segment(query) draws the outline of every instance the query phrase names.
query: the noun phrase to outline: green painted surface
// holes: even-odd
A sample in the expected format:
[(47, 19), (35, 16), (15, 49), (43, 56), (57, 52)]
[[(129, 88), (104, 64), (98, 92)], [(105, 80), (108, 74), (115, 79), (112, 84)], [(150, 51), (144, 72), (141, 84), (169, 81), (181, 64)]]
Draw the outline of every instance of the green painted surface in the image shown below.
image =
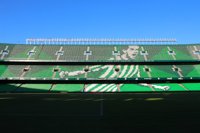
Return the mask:
[(3, 65), (0, 65), (0, 75), (1, 77), (6, 70), (7, 68), (7, 66)]
[(189, 77), (199, 77), (200, 75), (200, 65), (194, 66), (194, 69), (186, 75)]
[(134, 84), (126, 84), (122, 86), (121, 85), (120, 91), (123, 92), (152, 92), (152, 89), (151, 88), (140, 85)]
[[(154, 77), (166, 77), (164, 78), (171, 77), (176, 77), (176, 75), (171, 73), (169, 73), (165, 71), (160, 70), (152, 66), (150, 67), (151, 69), (151, 76)], [(172, 70), (172, 72), (173, 72), (173, 71)]]
[[(49, 92), (50, 88), (51, 88), (51, 93), (52, 92), (83, 92), (84, 85), (82, 84), (55, 84), (52, 88), (51, 87), (53, 85), (49, 84), (22, 84), (24, 85), (16, 84), (3, 84), (5, 85), (0, 85), (0, 92), (23, 92), (32, 93)], [(125, 84), (120, 86), (120, 92), (153, 92), (154, 89), (154, 91), (163, 92), (184, 91), (200, 91), (200, 83), (191, 83), (177, 84), (173, 83), (175, 84), (151, 84), (152, 88), (151, 87), (137, 84)], [(169, 90), (166, 91), (158, 88), (154, 86), (165, 87), (169, 87)], [(87, 92), (93, 92), (97, 87), (101, 86), (99, 83), (96, 87)], [(105, 89), (103, 88), (100, 89), (95, 92), (101, 92), (102, 89)], [(103, 91), (106, 92), (112, 92), (112, 90), (108, 91), (108, 90)], [(117, 92), (117, 91), (118, 90), (114, 91)]]
[(8, 68), (6, 69), (2, 69), (4, 70), (1, 74), (1, 76), (5, 78), (8, 77), (16, 77), (15, 74), (13, 74)]
[(43, 52), (42, 51), (39, 55), (38, 59), (41, 60), (52, 60), (53, 58), (53, 57)]
[(82, 84), (57, 84), (55, 85), (54, 85), (51, 91), (54, 92), (54, 91), (65, 92), (82, 92), (82, 91), (84, 87), (84, 85)]
[(184, 83), (183, 85), (189, 89), (191, 91), (200, 91), (200, 83)]
[(176, 56), (176, 60), (191, 60), (194, 58), (192, 56), (188, 55), (188, 54), (181, 51), (177, 49), (174, 49), (174, 50), (176, 54), (175, 58)]
[[(23, 53), (20, 53), (9, 57), (9, 59), (19, 59), (24, 60), (28, 58), (28, 55)], [(27, 53), (27, 52), (26, 51), (26, 53)]]
[(139, 66), (140, 76), (141, 77), (148, 77), (148, 73), (144, 71), (144, 66)]
[[(171, 84), (155, 84), (161, 86), (165, 87), (163, 86), (169, 87), (169, 90), (167, 91), (188, 91), (182, 87), (178, 84), (173, 84), (169, 83)], [(163, 90), (156, 88), (158, 89), (154, 88), (156, 91), (161, 91)]]
[(31, 72), (27, 73), (26, 77), (40, 78), (52, 78), (53, 74), (52, 70), (53, 72), (53, 67), (49, 67), (45, 69), (43, 68), (42, 70), (35, 73), (29, 73)]
[(172, 56), (168, 54), (168, 50), (167, 47), (164, 47), (159, 53), (155, 54), (156, 55), (152, 57), (152, 60), (173, 60), (173, 57)]
[(185, 88), (180, 84), (167, 84), (167, 86), (170, 86), (170, 91), (187, 91), (187, 88)]
[(51, 84), (25, 84), (21, 85), (21, 87), (17, 89), (17, 92), (48, 92), (51, 87)]

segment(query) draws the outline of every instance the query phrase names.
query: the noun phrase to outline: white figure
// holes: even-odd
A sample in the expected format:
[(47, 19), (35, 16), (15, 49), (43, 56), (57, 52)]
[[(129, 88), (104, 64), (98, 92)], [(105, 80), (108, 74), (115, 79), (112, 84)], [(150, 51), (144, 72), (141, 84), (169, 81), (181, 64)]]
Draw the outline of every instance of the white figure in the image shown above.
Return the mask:
[[(123, 78), (129, 78), (134, 76), (135, 75), (137, 76), (135, 77), (140, 77), (140, 74), (139, 65), (124, 65), (122, 70), (122, 66), (119, 65), (118, 67), (121, 71), (119, 75), (115, 72), (113, 72), (114, 66), (112, 65), (96, 65), (94, 66), (89, 67), (90, 72), (89, 70), (87, 73), (91, 73), (99, 71), (104, 71), (106, 72), (99, 76), (99, 78), (104, 79), (114, 78), (118, 76), (118, 77)], [(123, 85), (124, 84), (121, 84), (118, 86), (115, 84), (89, 84), (91, 85), (87, 85), (87, 87), (83, 90), (86, 92), (114, 92), (118, 91), (118, 87), (119, 87)], [(139, 46), (130, 46), (126, 49), (122, 49), (123, 53), (120, 55), (115, 56), (116, 60), (127, 60), (131, 59), (134, 60), (138, 54), (139, 52)], [(63, 78), (63, 74), (65, 78), (65, 76), (71, 77), (69, 76), (75, 76), (82, 75), (86, 73), (85, 71), (74, 71), (70, 72), (66, 71), (65, 72), (61, 71), (60, 73), (60, 77)], [(171, 88), (168, 86), (164, 86), (148, 84), (138, 84), (146, 87), (150, 87), (150, 86), (156, 89), (159, 89), (165, 91), (169, 90)], [(109, 60), (115, 60), (114, 58), (110, 58)]]

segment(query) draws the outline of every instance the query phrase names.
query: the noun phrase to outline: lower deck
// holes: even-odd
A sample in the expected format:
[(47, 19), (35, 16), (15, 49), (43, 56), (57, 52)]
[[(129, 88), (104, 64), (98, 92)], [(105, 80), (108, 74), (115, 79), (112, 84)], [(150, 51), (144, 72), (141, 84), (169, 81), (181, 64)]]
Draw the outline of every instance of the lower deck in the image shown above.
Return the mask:
[(28, 93), (39, 93), (41, 92), (58, 93), (73, 92), (80, 93), (89, 92), (87, 93), (94, 92), (100, 92), (104, 93), (115, 92), (122, 92), (120, 93), (131, 92), (133, 93), (138, 92), (164, 92), (183, 92), (196, 91), (200, 91), (200, 83), (166, 83), (162, 84), (1, 84), (0, 87), (0, 93), (10, 92), (11, 93), (21, 93), (19, 92)]

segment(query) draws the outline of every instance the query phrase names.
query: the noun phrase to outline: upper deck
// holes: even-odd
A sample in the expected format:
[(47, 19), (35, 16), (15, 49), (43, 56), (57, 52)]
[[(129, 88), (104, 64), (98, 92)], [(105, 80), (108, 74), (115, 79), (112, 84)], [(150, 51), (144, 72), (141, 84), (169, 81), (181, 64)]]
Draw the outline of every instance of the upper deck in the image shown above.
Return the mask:
[(163, 63), (164, 62), (171, 63), (169, 62), (176, 63), (183, 62), (188, 63), (186, 62), (193, 63), (199, 63), (200, 57), (200, 44), (181, 45), (175, 44), (177, 45), (158, 45), (160, 44), (154, 45), (44, 45), (46, 44), (41, 45), (31, 44), (33, 45), (11, 44), (0, 44), (0, 60), (2, 63), (11, 62), (21, 62), (32, 63), (36, 62), (51, 63), (65, 63), (65, 65), (70, 63), (74, 64), (78, 63), (93, 63), (97, 64), (106, 63), (120, 63), (124, 64), (129, 63), (134, 63), (138, 64), (143, 63), (155, 63), (159, 64), (159, 62)]

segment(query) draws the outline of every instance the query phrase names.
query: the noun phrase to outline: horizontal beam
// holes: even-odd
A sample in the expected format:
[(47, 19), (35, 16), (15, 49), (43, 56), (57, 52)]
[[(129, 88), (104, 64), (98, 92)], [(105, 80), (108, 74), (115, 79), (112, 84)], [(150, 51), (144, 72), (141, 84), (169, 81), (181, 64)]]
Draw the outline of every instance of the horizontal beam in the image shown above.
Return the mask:
[(185, 61), (179, 60), (170, 60), (154, 61), (108, 61), (110, 60), (106, 61), (72, 61), (58, 60), (60, 61), (52, 60), (3, 60), (5, 61), (0, 61), (0, 65), (196, 65), (200, 64), (200, 60), (183, 60)]
[(200, 78), (185, 77), (183, 78), (129, 78), (111, 79), (89, 79), (84, 78), (78, 79), (44, 79), (38, 78), (40, 79), (35, 79), (29, 78), (31, 79), (25, 78), (21, 78), (9, 79), (11, 78), (0, 79), (0, 84), (19, 84), (17, 83), (24, 84), (130, 84), (147, 83), (198, 83), (200, 82)]

